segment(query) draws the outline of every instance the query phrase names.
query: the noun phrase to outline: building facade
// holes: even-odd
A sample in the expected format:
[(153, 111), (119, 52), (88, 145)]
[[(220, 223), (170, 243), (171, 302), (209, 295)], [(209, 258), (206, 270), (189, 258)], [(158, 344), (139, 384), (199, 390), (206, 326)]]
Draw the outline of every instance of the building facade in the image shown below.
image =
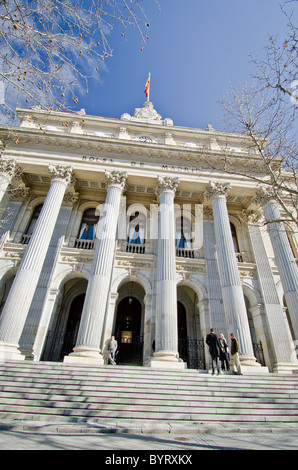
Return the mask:
[(85, 115), (84, 110), (74, 113), (47, 111), (38, 108), (18, 109), (20, 127), (0, 129), (2, 151), (0, 174), (1, 223), (0, 228), (0, 359), (52, 361), (98, 365), (105, 364), (108, 340), (114, 334), (119, 344), (118, 363), (144, 365), (159, 369), (209, 368), (210, 360), (205, 338), (211, 327), (228, 338), (231, 331), (240, 341), (242, 366), (248, 371), (288, 373), (298, 368), (296, 348), (298, 341), (298, 308), (297, 239), (289, 227), (278, 224), (271, 231), (272, 221), (280, 219), (279, 207), (269, 193), (249, 179), (238, 175), (246, 168), (262, 171), (258, 154), (247, 136), (216, 131), (209, 125), (205, 130), (177, 127), (171, 119), (162, 119), (149, 101), (132, 115), (124, 114), (118, 119)]

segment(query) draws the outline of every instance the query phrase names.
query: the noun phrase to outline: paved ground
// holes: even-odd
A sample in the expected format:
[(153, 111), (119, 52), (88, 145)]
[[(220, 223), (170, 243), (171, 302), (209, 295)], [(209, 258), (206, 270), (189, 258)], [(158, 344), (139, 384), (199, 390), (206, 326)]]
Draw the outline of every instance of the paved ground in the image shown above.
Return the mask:
[[(298, 450), (298, 432), (294, 430), (275, 430), (271, 432), (229, 432), (218, 434), (211, 433), (201, 434), (175, 434), (166, 433), (150, 435), (136, 434), (100, 433), (93, 434), (84, 432), (67, 434), (55, 432), (6, 431), (0, 428), (0, 450), (97, 450), (104, 451), (101, 457), (105, 464), (126, 463), (133, 467), (141, 466), (142, 459), (146, 459), (146, 463), (153, 464), (161, 463), (156, 455), (158, 451), (169, 451), (172, 456), (185, 456), (181, 464), (194, 464), (198, 450)], [(112, 454), (114, 450), (127, 452), (123, 454), (127, 457), (134, 457), (135, 461), (115, 462), (108, 460), (116, 457), (121, 458), (122, 453)], [(148, 451), (136, 461), (138, 451)], [(179, 457), (172, 457), (172, 463), (176, 463)], [(190, 455), (189, 459), (185, 455)]]

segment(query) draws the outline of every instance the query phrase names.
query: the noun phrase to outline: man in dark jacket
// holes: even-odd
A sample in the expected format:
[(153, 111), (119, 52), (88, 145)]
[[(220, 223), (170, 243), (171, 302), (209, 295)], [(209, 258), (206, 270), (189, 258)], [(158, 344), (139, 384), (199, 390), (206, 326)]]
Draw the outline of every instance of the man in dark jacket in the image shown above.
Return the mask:
[(219, 357), (220, 353), (220, 349), (219, 340), (214, 331), (214, 328), (211, 328), (209, 333), (206, 338), (206, 343), (209, 347), (209, 352), (211, 356), (212, 362), (212, 373), (214, 376), (215, 370), (215, 364), (217, 369), (217, 373), (220, 374)]

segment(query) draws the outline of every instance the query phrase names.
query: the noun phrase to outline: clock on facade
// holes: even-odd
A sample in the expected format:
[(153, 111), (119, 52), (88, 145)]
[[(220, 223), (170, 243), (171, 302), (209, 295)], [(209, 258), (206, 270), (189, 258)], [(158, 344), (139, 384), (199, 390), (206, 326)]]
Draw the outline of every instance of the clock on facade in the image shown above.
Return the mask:
[(150, 137), (146, 136), (140, 136), (138, 139), (139, 141), (144, 142), (152, 142), (152, 139)]

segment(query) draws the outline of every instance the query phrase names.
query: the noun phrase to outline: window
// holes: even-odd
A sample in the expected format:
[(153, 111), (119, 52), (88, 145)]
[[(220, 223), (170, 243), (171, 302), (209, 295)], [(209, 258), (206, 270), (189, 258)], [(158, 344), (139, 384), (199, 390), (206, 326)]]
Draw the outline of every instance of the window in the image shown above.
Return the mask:
[(39, 204), (41, 205), (36, 206), (32, 215), (31, 220), (25, 233), (27, 235), (32, 235), (34, 229), (39, 216), (42, 208), (43, 206), (43, 204)]
[(128, 242), (131, 244), (139, 244), (143, 245), (145, 242), (146, 222), (146, 218), (144, 214), (137, 212), (134, 213), (134, 214), (130, 216), (130, 218), (128, 230)]
[(77, 238), (84, 240), (94, 240), (96, 228), (99, 218), (99, 216), (95, 215), (95, 210), (96, 209), (92, 208), (86, 210), (83, 215), (81, 225), (79, 232), (79, 237)]
[(191, 249), (192, 248), (191, 227), (191, 222), (188, 218), (184, 217), (178, 217), (176, 220), (176, 246), (179, 248)]
[(243, 262), (243, 259), (240, 250), (238, 242), (237, 234), (235, 226), (231, 223), (230, 224), (230, 225), (232, 237), (234, 248), (236, 255), (237, 259), (239, 262)]

